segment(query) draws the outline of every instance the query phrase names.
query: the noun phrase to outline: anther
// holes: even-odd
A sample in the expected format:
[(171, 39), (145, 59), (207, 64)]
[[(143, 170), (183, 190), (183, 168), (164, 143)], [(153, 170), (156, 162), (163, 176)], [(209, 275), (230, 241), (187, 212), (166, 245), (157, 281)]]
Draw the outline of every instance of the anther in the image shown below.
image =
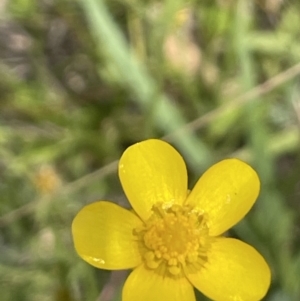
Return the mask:
[(151, 269), (156, 269), (158, 273), (171, 276), (182, 276), (185, 269), (196, 271), (203, 266), (207, 259), (207, 250), (210, 244), (208, 236), (208, 228), (205, 222), (205, 217), (203, 213), (193, 209), (189, 206), (182, 206), (175, 204), (166, 206), (165, 204), (157, 204), (152, 207), (153, 214), (145, 224), (144, 228), (135, 230), (132, 234), (136, 235), (140, 243), (142, 243), (141, 250), (145, 250), (142, 255), (146, 266)]

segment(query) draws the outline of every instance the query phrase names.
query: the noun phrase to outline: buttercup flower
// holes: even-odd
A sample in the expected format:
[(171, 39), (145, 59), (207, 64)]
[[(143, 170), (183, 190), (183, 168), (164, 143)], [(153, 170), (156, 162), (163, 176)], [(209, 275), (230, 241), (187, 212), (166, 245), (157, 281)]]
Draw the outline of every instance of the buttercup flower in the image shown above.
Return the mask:
[(195, 301), (193, 286), (214, 301), (257, 301), (262, 299), (267, 292), (270, 282), (270, 270), (264, 259), (255, 249), (239, 240), (220, 236), (227, 230), (241, 220), (250, 209), (258, 196), (260, 185), (259, 179), (255, 171), (245, 163), (236, 159), (228, 159), (215, 164), (202, 175), (191, 192), (188, 191), (186, 166), (180, 154), (166, 142), (152, 139), (135, 144), (124, 152), (119, 163), (119, 176), (124, 191), (134, 210), (127, 210), (111, 202), (99, 201), (86, 206), (78, 213), (73, 222), (72, 230), (75, 247), (79, 255), (90, 264), (98, 268), (111, 270), (134, 269), (126, 280), (123, 290), (123, 301)]

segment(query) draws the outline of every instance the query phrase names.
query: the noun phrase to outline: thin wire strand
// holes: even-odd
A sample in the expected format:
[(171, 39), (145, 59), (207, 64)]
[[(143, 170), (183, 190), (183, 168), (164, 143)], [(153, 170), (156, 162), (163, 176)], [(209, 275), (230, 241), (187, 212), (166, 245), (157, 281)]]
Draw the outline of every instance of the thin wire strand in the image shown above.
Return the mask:
[(266, 94), (274, 89), (279, 86), (285, 83), (294, 78), (300, 74), (300, 62), (292, 67), (280, 73), (261, 84), (257, 86), (230, 102), (224, 104), (219, 107), (188, 123), (183, 127), (163, 137), (164, 139), (169, 141), (175, 139), (178, 135), (182, 135), (187, 131), (194, 131), (203, 127), (216, 119), (225, 111), (229, 108), (236, 109), (246, 104), (252, 100), (258, 97)]

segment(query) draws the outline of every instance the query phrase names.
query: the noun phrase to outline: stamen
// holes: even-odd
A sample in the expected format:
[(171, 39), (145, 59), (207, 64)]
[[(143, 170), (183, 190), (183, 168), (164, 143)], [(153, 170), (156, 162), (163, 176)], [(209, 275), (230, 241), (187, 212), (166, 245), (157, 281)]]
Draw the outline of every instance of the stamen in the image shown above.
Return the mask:
[(152, 208), (153, 214), (147, 221), (142, 229), (135, 229), (134, 233), (140, 242), (141, 250), (145, 264), (149, 268), (172, 277), (176, 277), (183, 276), (183, 271), (187, 269), (190, 271), (196, 271), (203, 267), (207, 259), (206, 255), (210, 244), (210, 239), (208, 235), (208, 228), (206, 222), (206, 218), (204, 214), (188, 206), (182, 206), (175, 204), (164, 208), (162, 204), (157, 204)]

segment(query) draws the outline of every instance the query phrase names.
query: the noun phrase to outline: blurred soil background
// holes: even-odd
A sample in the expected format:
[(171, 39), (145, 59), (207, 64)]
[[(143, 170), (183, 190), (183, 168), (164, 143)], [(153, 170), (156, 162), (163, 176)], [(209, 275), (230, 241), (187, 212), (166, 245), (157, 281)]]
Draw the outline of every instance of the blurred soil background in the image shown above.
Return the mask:
[[(99, 199), (111, 200), (128, 207), (117, 176), (117, 161), (126, 147), (138, 141), (152, 137), (165, 139), (174, 145), (183, 155), (188, 165), (191, 187), (207, 167), (223, 158), (236, 157), (249, 162), (258, 171), (262, 184), (261, 194), (253, 210), (229, 234), (253, 245), (265, 256), (272, 269), (272, 286), (264, 301), (300, 301), (300, 158), (299, 153), (300, 97), (300, 0), (160, 0), (0, 0), (0, 293), (0, 301), (118, 301), (126, 272), (111, 272), (94, 269), (78, 257), (74, 250), (70, 230), (73, 217), (86, 204)], [(198, 300), (206, 300), (201, 294), (197, 293)]]

